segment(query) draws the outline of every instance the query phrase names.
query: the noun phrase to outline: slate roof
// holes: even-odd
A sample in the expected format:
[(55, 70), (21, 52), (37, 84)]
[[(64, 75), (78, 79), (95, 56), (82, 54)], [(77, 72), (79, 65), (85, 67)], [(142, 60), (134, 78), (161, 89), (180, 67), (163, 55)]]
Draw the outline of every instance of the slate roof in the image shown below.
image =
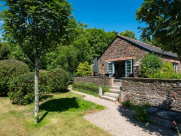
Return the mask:
[(137, 46), (150, 52), (153, 52), (161, 54), (168, 56), (170, 56), (176, 58), (178, 57), (176, 53), (169, 52), (165, 52), (161, 50), (162, 49), (155, 46), (144, 43), (130, 38), (120, 35), (115, 36), (118, 37), (131, 43)]

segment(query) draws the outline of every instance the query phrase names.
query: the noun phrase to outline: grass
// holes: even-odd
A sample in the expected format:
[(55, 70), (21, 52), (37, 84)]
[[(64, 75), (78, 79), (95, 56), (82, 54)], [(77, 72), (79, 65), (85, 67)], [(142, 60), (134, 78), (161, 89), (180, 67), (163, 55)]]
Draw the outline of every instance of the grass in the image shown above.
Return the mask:
[(40, 105), (40, 123), (36, 125), (34, 123), (33, 110), (34, 112), (34, 104), (24, 106), (12, 105), (8, 97), (0, 97), (0, 135), (3, 136), (40, 136), (62, 135), (67, 136), (82, 136), (86, 135), (91, 136), (105, 136), (110, 134), (92, 124), (83, 118), (86, 113), (93, 112), (104, 109), (104, 107), (87, 101), (83, 100), (83, 96), (70, 92), (66, 92), (68, 93), (55, 94), (51, 100), (46, 101)]
[(82, 92), (87, 94), (92, 95), (96, 97), (98, 97), (98, 92), (91, 91), (83, 89), (77, 88), (73, 88), (74, 91)]

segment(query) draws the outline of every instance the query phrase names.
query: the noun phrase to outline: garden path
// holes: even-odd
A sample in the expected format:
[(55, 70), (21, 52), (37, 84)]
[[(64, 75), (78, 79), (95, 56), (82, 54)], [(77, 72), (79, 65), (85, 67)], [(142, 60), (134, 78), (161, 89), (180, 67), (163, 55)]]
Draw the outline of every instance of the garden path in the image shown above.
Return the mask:
[(85, 100), (90, 101), (97, 104), (102, 105), (106, 107), (106, 109), (99, 112), (93, 113), (88, 114), (83, 117), (86, 119), (97, 126), (103, 129), (112, 135), (117, 136), (156, 136), (160, 135), (165, 136), (176, 136), (177, 134), (177, 132), (175, 131), (162, 126), (160, 126), (153, 124), (148, 124), (142, 123), (134, 119), (133, 119), (131, 111), (123, 107), (117, 102), (113, 102), (98, 98), (99, 97), (94, 97), (94, 96), (79, 92), (71, 90), (72, 92), (80, 94), (85, 96), (84, 99)]

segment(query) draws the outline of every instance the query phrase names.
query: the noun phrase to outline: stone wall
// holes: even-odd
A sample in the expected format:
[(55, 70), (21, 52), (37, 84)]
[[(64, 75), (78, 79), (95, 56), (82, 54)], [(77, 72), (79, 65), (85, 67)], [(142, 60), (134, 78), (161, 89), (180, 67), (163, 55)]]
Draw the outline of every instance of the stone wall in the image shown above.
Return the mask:
[[(127, 41), (120, 38), (121, 37), (116, 37), (113, 41), (98, 60), (99, 70), (100, 73), (107, 73), (107, 62), (114, 62), (118, 61), (133, 60), (133, 65), (140, 59), (148, 53), (150, 53), (149, 52)], [(160, 56), (164, 64), (166, 61), (178, 63), (178, 70), (181, 71), (181, 65), (179, 61), (177, 61), (172, 57), (167, 56), (163, 55)], [(138, 68), (134, 69), (136, 70), (135, 76), (138, 77)]]
[(103, 77), (89, 76), (87, 77), (74, 77), (74, 82), (78, 82), (89, 83), (91, 82), (97, 85), (101, 86), (105, 86), (109, 87), (113, 86), (113, 78), (111, 77), (105, 77), (107, 76)]
[(157, 79), (137, 78), (122, 78), (122, 86), (123, 96), (124, 98), (127, 93), (130, 93), (132, 100), (136, 103), (143, 103), (147, 101), (153, 106), (157, 106), (163, 108), (171, 110), (181, 111), (181, 80), (177, 80)]
[(118, 36), (111, 44), (101, 57), (98, 60), (98, 62), (100, 73), (107, 73), (107, 62), (109, 62), (109, 60), (113, 61), (117, 61), (133, 59), (133, 63), (137, 62), (137, 60), (138, 60), (144, 56), (144, 55), (148, 53), (148, 52), (142, 49), (141, 49), (134, 45), (129, 42), (126, 41), (121, 39)]

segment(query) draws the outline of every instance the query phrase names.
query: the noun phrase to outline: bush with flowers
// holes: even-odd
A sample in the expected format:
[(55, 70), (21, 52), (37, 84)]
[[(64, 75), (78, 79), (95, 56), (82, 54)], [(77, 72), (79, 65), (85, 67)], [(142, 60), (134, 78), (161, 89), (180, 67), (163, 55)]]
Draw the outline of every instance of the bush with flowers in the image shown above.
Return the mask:
[(122, 106), (126, 107), (127, 108), (132, 108), (133, 104), (132, 100), (131, 102), (131, 97), (129, 93), (127, 93), (125, 99), (124, 98), (121, 102)]
[(181, 135), (176, 122), (174, 120), (173, 123), (175, 126), (177, 130), (178, 134), (178, 136), (181, 136)]

